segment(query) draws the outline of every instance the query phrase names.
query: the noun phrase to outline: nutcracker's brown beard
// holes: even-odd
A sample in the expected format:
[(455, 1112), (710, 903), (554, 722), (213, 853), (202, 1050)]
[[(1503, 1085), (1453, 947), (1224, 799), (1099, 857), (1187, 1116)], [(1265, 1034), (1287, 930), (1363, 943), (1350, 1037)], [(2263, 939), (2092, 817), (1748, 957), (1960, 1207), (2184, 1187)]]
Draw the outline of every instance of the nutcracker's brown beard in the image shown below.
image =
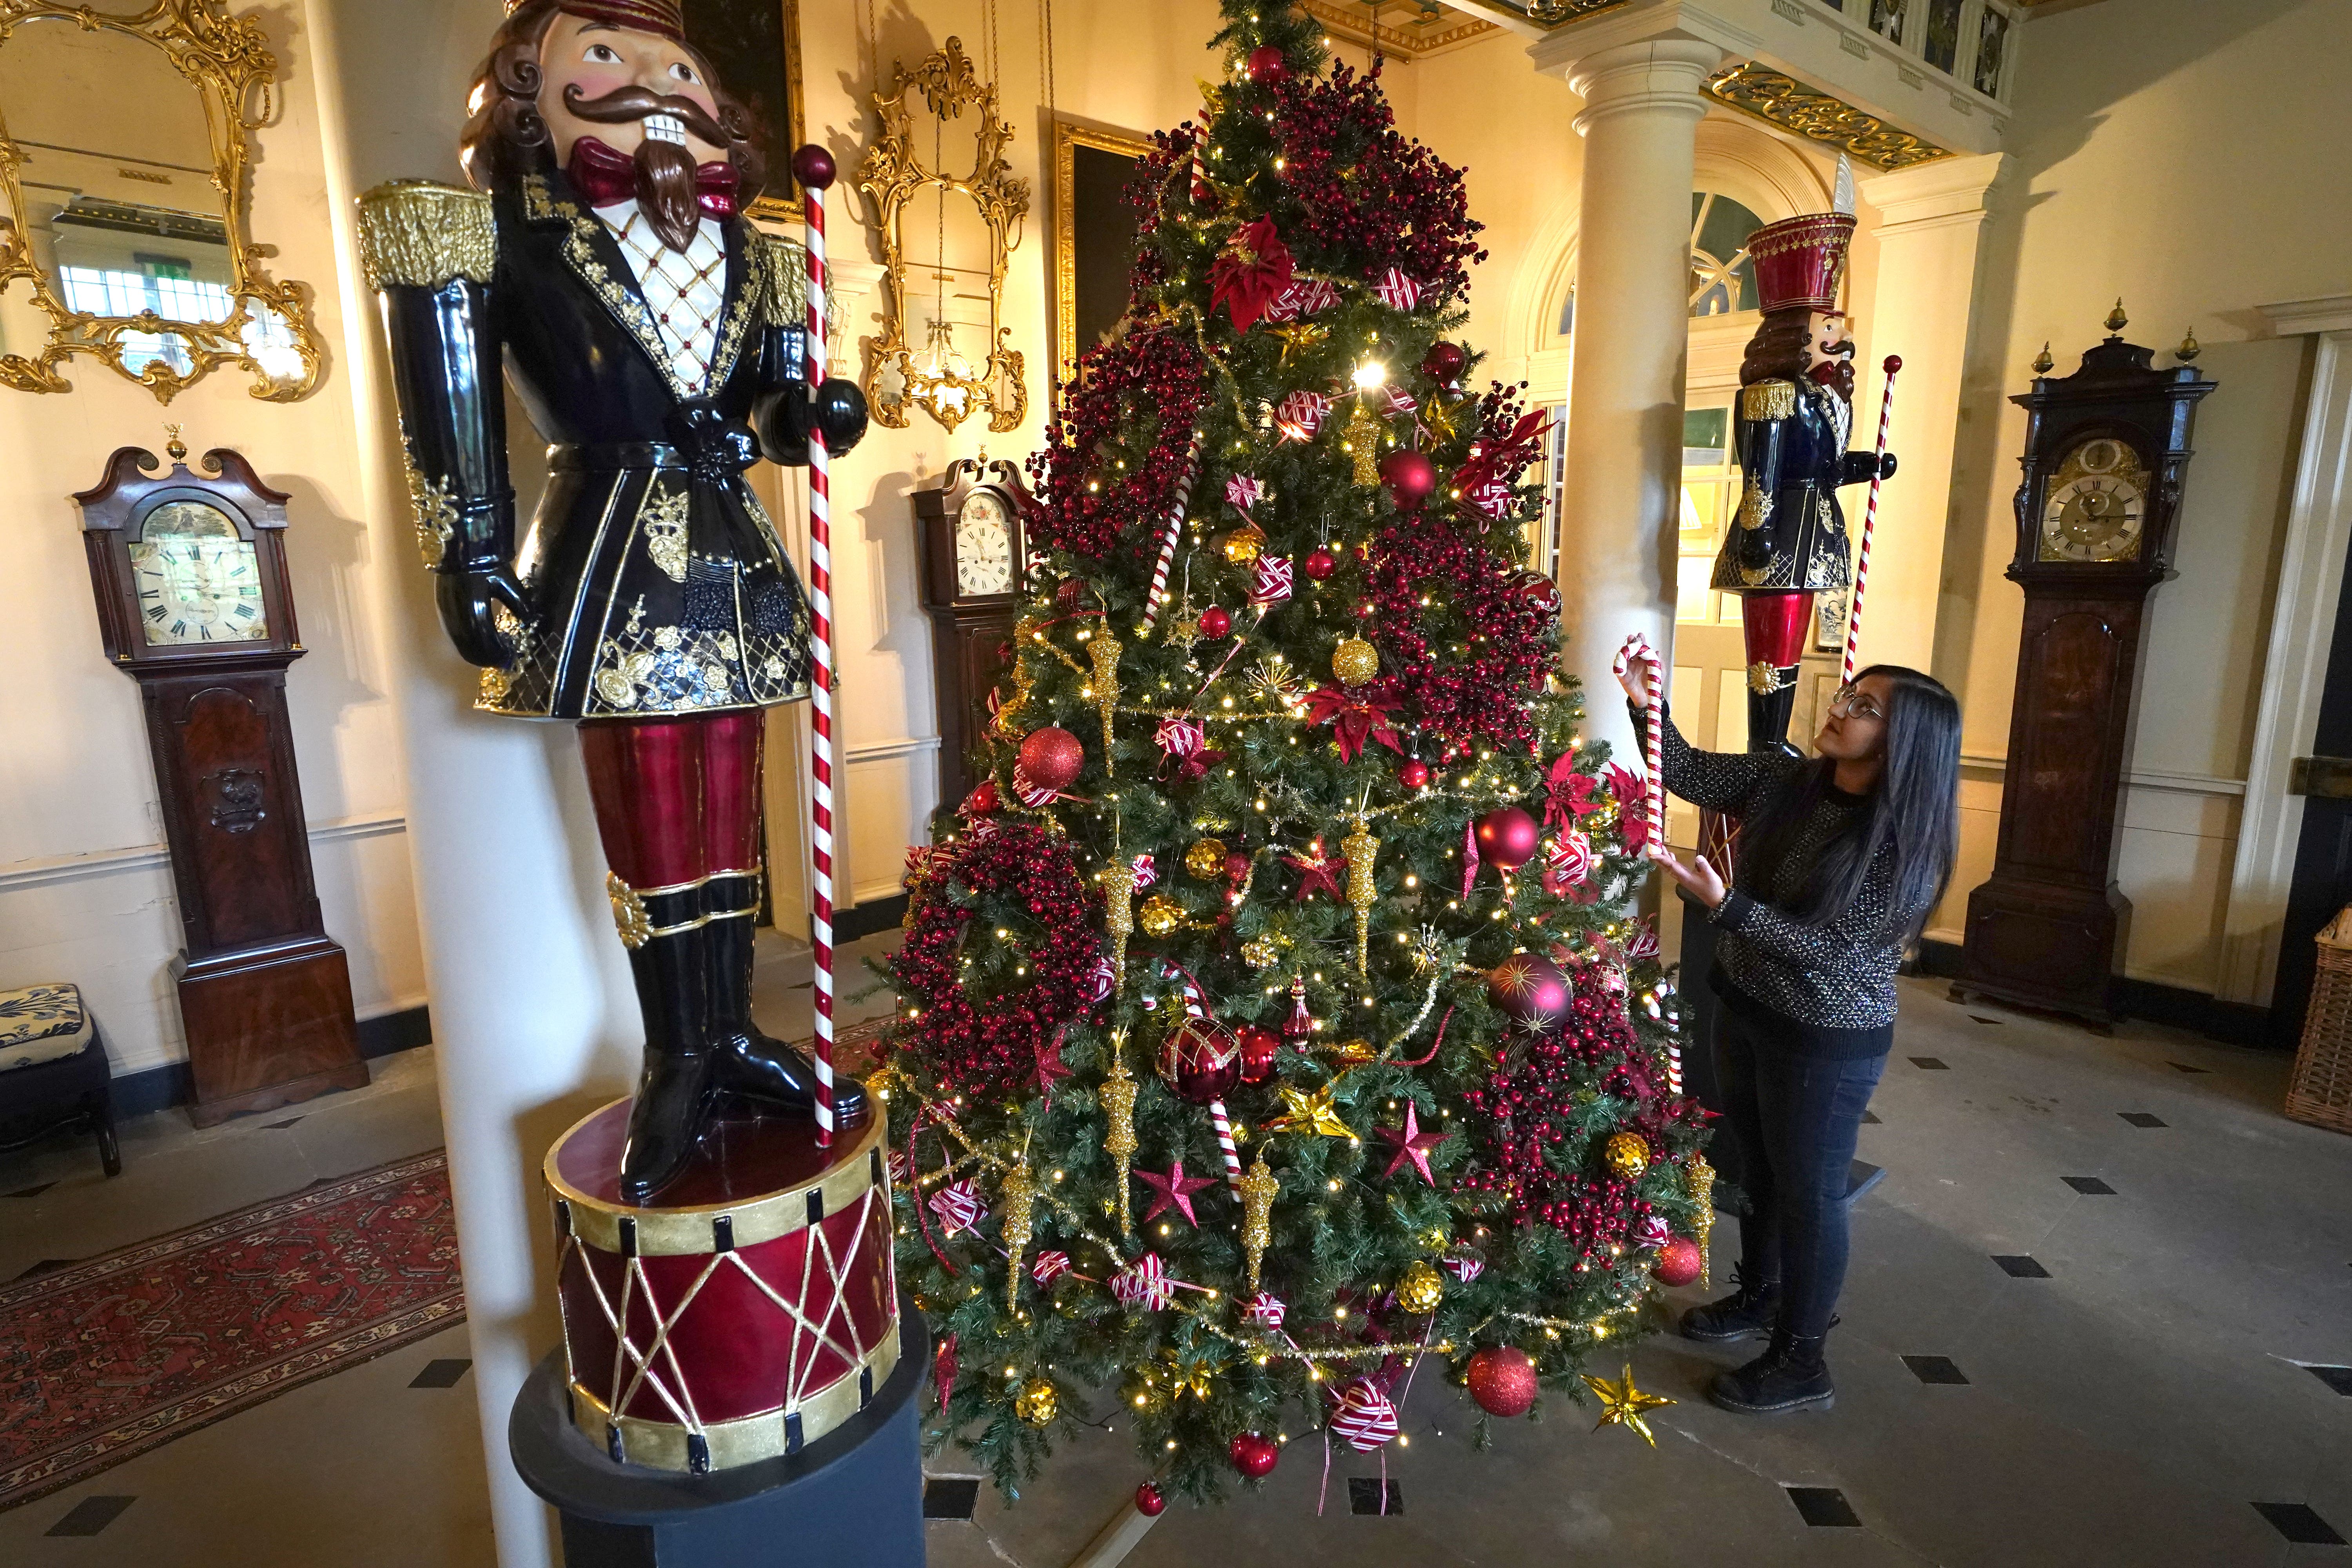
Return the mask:
[[(639, 206), (667, 247), (684, 253), (698, 230), (702, 216), (698, 196), (698, 164), (688, 147), (646, 135), (635, 153), (635, 190)], [(579, 96), (576, 88), (567, 89), (566, 107), (574, 116), (596, 124), (637, 123), (653, 115), (668, 115), (681, 121), (688, 132), (715, 146), (726, 147), (734, 140), (698, 102), (687, 97), (662, 95), (631, 85), (590, 100)]]

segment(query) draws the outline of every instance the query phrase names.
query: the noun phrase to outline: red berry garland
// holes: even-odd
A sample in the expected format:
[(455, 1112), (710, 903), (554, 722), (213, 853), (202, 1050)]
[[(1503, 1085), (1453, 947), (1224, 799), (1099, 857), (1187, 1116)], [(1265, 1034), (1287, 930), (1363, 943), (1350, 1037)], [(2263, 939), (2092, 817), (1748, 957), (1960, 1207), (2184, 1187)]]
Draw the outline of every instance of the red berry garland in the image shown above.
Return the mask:
[[(1027, 525), (1038, 543), (1097, 561), (1124, 541), (1140, 552), (1153, 548), (1152, 524), (1164, 518), (1191, 455), (1194, 421), (1207, 396), (1209, 375), (1191, 328), (1171, 321), (1140, 326), (1087, 353), (1082, 361), (1082, 377), (1066, 398), (1063, 416), (1048, 427), (1046, 445), (1028, 461), (1040, 506)], [(1146, 432), (1148, 446), (1136, 447), (1136, 433)]]
[(1412, 699), (1423, 725), (1449, 742), (1469, 747), (1481, 742), (1524, 745), (1533, 733), (1522, 694), (1538, 687), (1556, 658), (1559, 624), (1514, 590), (1511, 563), (1490, 552), (1477, 538), (1423, 515), (1398, 515), (1372, 542), (1368, 576), (1383, 668)]
[[(927, 876), (903, 945), (889, 964), (901, 994), (918, 1011), (897, 1030), (893, 1048), (929, 1068), (949, 1089), (974, 1097), (993, 1097), (1019, 1090), (1035, 1077), (1039, 1048), (1063, 1026), (1091, 1004), (1090, 977), (1101, 954), (1102, 900), (1082, 879), (1065, 837), (1027, 824), (992, 822), (949, 848), (951, 859)], [(1017, 936), (1027, 973), (1023, 983), (985, 995), (963, 971), (965, 924), (976, 918), (1019, 925)]]

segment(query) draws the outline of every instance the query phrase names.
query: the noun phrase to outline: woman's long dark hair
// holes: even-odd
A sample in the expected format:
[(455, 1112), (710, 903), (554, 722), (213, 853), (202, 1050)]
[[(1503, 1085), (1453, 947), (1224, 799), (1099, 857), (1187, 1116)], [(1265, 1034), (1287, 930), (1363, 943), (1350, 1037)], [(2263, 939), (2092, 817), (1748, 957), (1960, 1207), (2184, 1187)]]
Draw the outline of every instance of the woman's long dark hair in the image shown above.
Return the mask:
[[(1856, 679), (1883, 675), (1892, 684), (1881, 777), (1867, 804), (1817, 856), (1801, 889), (1784, 908), (1801, 924), (1817, 927), (1832, 922), (1852, 908), (1880, 853), (1891, 853), (1893, 866), (1889, 919), (1901, 921), (1885, 934), (1906, 941), (1916, 935), (1948, 885), (1957, 857), (1958, 832), (1957, 797), (1960, 725), (1958, 704), (1950, 692), (1932, 677), (1905, 667), (1877, 664), (1862, 671)], [(1761, 896), (1834, 779), (1835, 759), (1822, 757), (1795, 771), (1740, 833), (1738, 862), (1740, 884)]]

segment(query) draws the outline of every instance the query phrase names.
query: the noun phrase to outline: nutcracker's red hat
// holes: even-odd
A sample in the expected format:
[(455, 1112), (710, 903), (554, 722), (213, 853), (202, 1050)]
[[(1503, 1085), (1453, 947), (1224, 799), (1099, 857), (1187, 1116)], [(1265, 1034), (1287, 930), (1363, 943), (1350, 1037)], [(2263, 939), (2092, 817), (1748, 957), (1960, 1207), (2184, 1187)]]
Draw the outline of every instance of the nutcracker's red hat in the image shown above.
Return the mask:
[(1856, 219), (1852, 214), (1830, 213), (1795, 216), (1769, 225), (1751, 235), (1748, 246), (1758, 280), (1761, 310), (1766, 312), (1799, 307), (1822, 311), (1838, 310), (1839, 286)]
[[(677, 42), (685, 42), (684, 18), (680, 0), (560, 0), (560, 9), (565, 13), (634, 30), (655, 34)], [(518, 10), (526, 0), (506, 0), (509, 13)]]

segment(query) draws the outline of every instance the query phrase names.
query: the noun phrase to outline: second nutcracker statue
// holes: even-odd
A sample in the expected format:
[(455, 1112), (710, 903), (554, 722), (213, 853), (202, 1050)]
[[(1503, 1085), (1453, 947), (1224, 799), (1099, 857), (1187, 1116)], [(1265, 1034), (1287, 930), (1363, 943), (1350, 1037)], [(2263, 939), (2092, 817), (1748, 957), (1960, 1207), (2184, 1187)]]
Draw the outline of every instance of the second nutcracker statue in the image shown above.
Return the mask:
[[(473, 90), (462, 152), (471, 190), (418, 182), (384, 186), (362, 199), (362, 254), (384, 309), (421, 548), (437, 575), (440, 617), (457, 651), (481, 669), (477, 707), (503, 715), (579, 722), (614, 918), (632, 964), (647, 1039), (621, 1175), (624, 1195), (643, 1203), (682, 1170), (725, 1098), (804, 1111), (814, 1099), (810, 1063), (759, 1029), (750, 1012), (752, 926), (759, 898), (762, 709), (810, 694), (810, 610), (797, 574), (744, 474), (761, 460), (804, 465), (813, 435), (841, 454), (864, 434), (866, 410), (853, 383), (810, 384), (804, 250), (761, 234), (741, 215), (764, 186), (765, 163), (745, 116), (686, 39), (679, 0), (512, 0)], [(550, 451), (551, 479), (535, 518), (518, 540), (499, 376), (501, 365)], [(862, 1113), (860, 1091), (845, 1082), (837, 1104), (845, 1121)]]

